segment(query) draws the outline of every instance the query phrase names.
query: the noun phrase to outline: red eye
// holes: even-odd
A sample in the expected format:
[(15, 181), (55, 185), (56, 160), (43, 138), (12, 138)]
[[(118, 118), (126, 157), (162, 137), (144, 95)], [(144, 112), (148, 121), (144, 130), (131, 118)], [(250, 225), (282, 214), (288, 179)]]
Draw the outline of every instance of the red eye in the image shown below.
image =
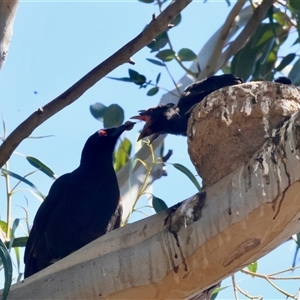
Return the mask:
[(107, 136), (107, 132), (104, 130), (99, 130), (98, 133), (100, 136)]

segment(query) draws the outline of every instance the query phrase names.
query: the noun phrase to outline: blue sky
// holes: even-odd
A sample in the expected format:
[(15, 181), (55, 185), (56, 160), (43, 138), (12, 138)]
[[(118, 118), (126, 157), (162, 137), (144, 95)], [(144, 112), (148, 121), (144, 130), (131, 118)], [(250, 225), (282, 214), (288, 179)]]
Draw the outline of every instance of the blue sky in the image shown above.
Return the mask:
[[(158, 13), (157, 7), (151, 4), (145, 4), (134, 1), (102, 1), (92, 2), (70, 1), (61, 2), (53, 1), (22, 1), (18, 9), (14, 27), (14, 33), (7, 59), (0, 73), (0, 110), (9, 133), (34, 111), (59, 95), (89, 71), (138, 34), (150, 20), (153, 12)], [(27, 139), (18, 147), (17, 152), (37, 157), (53, 169), (59, 176), (78, 167), (81, 150), (88, 136), (103, 126), (92, 117), (89, 111), (89, 105), (98, 102), (108, 105), (117, 103), (124, 108), (126, 121), (140, 109), (144, 109), (157, 104), (163, 94), (162, 90), (153, 97), (146, 96), (146, 91), (133, 84), (120, 82), (104, 78), (73, 104), (51, 118), (34, 131), (33, 136), (53, 135), (53, 137), (37, 140)], [(181, 24), (170, 31), (170, 35), (174, 49), (189, 48), (196, 53), (222, 23), (230, 10), (224, 0), (207, 2), (195, 1), (183, 11)], [(187, 198), (197, 192), (192, 183), (183, 175), (171, 166), (167, 166), (168, 176), (154, 183), (154, 194), (164, 200), (170, 206)], [(154, 80), (159, 72), (162, 72), (160, 85), (167, 89), (173, 89), (172, 81), (165, 70), (146, 61), (155, 56), (146, 48), (132, 57), (136, 66), (122, 65), (108, 75), (114, 77), (127, 77), (129, 67), (143, 74), (148, 78)], [(260, 261), (258, 272), (263, 273), (271, 273), (290, 267), (294, 251), (294, 243), (288, 242)], [(242, 288), (247, 289), (249, 294), (263, 295), (265, 299), (284, 298), (261, 279), (255, 278), (240, 274), (236, 276)], [(187, 154), (186, 138), (180, 137), (168, 136), (165, 142), (165, 150), (172, 149), (174, 153), (169, 162), (183, 164), (196, 174)], [(24, 212), (19, 206), (26, 206), (25, 195), (28, 199), (31, 223), (39, 204), (38, 200), (27, 192), (20, 192), (13, 197), (13, 217), (24, 217)], [(10, 161), (10, 170), (23, 175), (32, 171), (32, 167), (21, 156), (14, 154)], [(53, 181), (42, 173), (37, 172), (29, 178), (46, 195)], [(0, 204), (1, 219), (5, 219), (5, 186), (3, 178), (0, 182), (1, 199)], [(296, 293), (300, 282), (285, 281), (278, 284), (292, 293)], [(183, 70), (173, 62), (168, 65), (176, 82), (183, 74)], [(125, 135), (134, 143), (142, 124), (138, 124), (135, 129)], [(219, 294), (220, 299), (233, 299), (232, 287)], [(288, 44), (285, 51), (282, 55), (289, 54)], [(136, 214), (132, 221), (143, 216)], [(229, 279), (222, 284), (232, 284)]]

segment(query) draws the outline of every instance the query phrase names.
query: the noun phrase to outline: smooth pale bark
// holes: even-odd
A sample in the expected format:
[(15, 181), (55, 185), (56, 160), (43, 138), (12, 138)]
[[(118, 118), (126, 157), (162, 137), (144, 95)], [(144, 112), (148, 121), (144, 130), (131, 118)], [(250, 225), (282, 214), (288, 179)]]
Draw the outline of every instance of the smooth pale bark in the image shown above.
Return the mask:
[[(159, 214), (116, 230), (102, 237), (48, 268), (13, 286), (8, 299), (94, 299), (98, 298), (115, 299), (181, 299), (188, 298), (206, 289), (236, 271), (266, 254), (286, 240), (293, 234), (300, 231), (300, 150), (300, 115), (298, 111), (285, 121), (269, 137), (265, 137), (265, 143), (241, 166), (205, 189), (200, 193)], [(275, 102), (273, 98), (264, 98), (264, 101)], [(201, 120), (198, 125), (192, 124), (190, 131), (195, 126), (201, 127)], [(239, 127), (238, 123), (233, 122), (229, 125)], [(226, 146), (226, 139), (218, 141)], [(244, 114), (237, 109), (234, 114)], [(232, 144), (232, 152), (238, 146)], [(222, 118), (222, 115), (215, 115), (215, 118)], [(295, 88), (296, 96), (299, 90)]]
[(13, 25), (15, 16), (19, 2), (19, 0), (0, 0), (0, 71), (8, 54), (9, 45), (10, 43), (13, 32)]

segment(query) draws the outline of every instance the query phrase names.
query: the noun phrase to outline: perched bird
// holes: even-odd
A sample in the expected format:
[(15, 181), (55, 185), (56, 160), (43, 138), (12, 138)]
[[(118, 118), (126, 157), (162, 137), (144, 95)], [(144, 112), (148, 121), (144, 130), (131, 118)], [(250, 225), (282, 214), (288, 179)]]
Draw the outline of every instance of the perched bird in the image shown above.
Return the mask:
[(48, 195), (38, 210), (27, 243), (24, 256), (25, 270), (24, 276), (25, 278), (45, 268), (56, 261), (66, 256), (108, 232), (120, 226), (121, 220), (122, 208), (120, 200), (120, 193), (116, 175), (113, 166), (112, 162), (115, 145), (120, 135), (126, 130), (131, 130), (135, 123), (127, 121), (123, 126), (112, 128), (99, 130), (88, 138), (83, 148), (79, 167), (72, 172), (63, 175), (56, 180), (51, 187)]
[(161, 134), (170, 133), (168, 134), (182, 135), (186, 136), (187, 126), (189, 117), (194, 106), (205, 98), (209, 94), (223, 87), (235, 85), (243, 83), (242, 79), (231, 74), (223, 74), (225, 75), (212, 76), (200, 81), (194, 83), (188, 86), (187, 87), (182, 94), (177, 105), (173, 103), (169, 103), (165, 105), (161, 105), (145, 110), (140, 110), (138, 116), (131, 117), (131, 119), (138, 119), (146, 122), (138, 139), (139, 140), (152, 134), (154, 134), (150, 141), (151, 142), (157, 138)]

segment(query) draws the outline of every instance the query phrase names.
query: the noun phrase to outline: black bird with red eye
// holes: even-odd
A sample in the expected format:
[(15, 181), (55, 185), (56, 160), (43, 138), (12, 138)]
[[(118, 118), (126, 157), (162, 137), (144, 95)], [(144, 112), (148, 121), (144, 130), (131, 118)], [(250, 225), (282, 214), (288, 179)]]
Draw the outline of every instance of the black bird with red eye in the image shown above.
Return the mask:
[(79, 249), (97, 238), (114, 229), (120, 227), (121, 222), (122, 208), (120, 200), (120, 193), (116, 175), (113, 166), (113, 152), (117, 141), (121, 134), (126, 130), (131, 130), (135, 123), (131, 122), (127, 122), (123, 125), (115, 128), (103, 129), (98, 131), (88, 138), (83, 148), (79, 167), (72, 172), (62, 175), (55, 181), (51, 187), (48, 195), (38, 210), (26, 246), (24, 258), (25, 266), (25, 278), (45, 268), (60, 259)]
[(186, 136), (188, 120), (195, 105), (202, 101), (207, 95), (223, 87), (235, 85), (243, 83), (242, 79), (231, 74), (220, 75), (212, 76), (192, 84), (187, 87), (182, 94), (177, 105), (173, 103), (169, 103), (165, 105), (159, 105), (155, 107), (140, 111), (138, 116), (131, 117), (131, 119), (138, 119), (146, 122), (138, 139), (139, 140), (152, 134), (154, 134), (150, 141), (151, 142), (157, 138), (161, 134), (170, 133), (168, 134), (182, 135)]

